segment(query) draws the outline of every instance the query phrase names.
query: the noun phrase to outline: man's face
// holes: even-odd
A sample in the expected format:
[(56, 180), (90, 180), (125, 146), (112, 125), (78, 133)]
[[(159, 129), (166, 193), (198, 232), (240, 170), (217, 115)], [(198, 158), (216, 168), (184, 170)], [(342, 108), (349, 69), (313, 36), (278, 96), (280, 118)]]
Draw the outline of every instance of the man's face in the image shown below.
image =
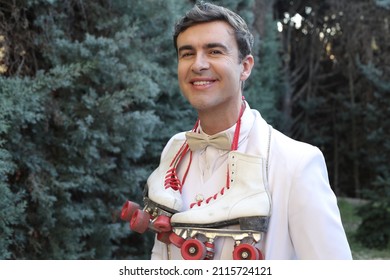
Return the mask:
[(253, 57), (249, 55), (241, 61), (239, 61), (239, 52), (232, 27), (227, 23), (223, 21), (214, 21), (207, 23), (202, 23), (191, 27), (180, 33), (177, 39), (178, 59), (178, 79), (181, 91), (193, 107), (200, 112), (212, 112), (219, 109), (228, 110), (233, 106), (236, 108), (241, 101), (241, 83), (249, 77), (253, 64)]

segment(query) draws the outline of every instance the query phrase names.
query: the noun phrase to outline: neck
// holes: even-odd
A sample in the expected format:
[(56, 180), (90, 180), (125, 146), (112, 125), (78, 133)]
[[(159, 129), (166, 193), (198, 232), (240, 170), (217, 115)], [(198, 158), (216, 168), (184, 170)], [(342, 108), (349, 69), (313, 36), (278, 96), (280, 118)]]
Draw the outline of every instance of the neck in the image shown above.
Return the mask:
[(205, 133), (209, 135), (213, 135), (220, 132), (228, 129), (234, 125), (237, 121), (243, 112), (243, 105), (242, 107), (243, 102), (240, 103), (227, 109), (226, 107), (221, 110), (214, 108), (213, 107), (212, 112), (208, 112), (198, 111), (198, 115), (202, 128)]

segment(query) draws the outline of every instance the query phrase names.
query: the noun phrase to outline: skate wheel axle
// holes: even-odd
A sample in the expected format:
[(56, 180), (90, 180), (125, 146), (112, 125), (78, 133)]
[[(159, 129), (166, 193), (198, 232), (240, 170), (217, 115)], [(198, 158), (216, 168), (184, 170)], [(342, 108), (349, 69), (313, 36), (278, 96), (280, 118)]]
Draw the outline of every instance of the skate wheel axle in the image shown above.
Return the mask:
[(250, 244), (245, 243), (238, 245), (234, 248), (233, 255), (233, 259), (236, 260), (258, 260), (263, 259), (263, 257), (259, 249), (252, 245)]
[(207, 252), (206, 247), (204, 243), (196, 239), (187, 239), (183, 244), (181, 248), (181, 253), (183, 258), (187, 260), (204, 260), (206, 256)]

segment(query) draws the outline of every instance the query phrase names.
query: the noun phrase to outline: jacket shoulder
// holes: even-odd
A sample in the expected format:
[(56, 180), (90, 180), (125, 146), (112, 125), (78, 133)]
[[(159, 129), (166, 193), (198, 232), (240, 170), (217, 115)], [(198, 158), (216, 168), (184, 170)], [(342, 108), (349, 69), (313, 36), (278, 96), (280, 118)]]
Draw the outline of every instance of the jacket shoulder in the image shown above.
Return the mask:
[(293, 139), (282, 133), (277, 130), (273, 129), (271, 139), (269, 161), (270, 166), (277, 167), (277, 169), (292, 173), (297, 171), (297, 168), (305, 166), (309, 164), (318, 163), (323, 166), (325, 166), (325, 160), (323, 154), (318, 147), (314, 146), (310, 144)]

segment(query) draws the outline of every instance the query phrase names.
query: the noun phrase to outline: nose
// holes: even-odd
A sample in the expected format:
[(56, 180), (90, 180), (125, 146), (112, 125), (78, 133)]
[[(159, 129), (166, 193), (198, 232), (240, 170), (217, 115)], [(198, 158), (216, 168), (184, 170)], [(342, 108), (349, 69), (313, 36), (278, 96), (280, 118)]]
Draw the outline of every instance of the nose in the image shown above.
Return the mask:
[(191, 70), (196, 73), (202, 72), (203, 71), (209, 69), (210, 66), (207, 57), (203, 54), (197, 54), (195, 57), (194, 61), (192, 65)]

